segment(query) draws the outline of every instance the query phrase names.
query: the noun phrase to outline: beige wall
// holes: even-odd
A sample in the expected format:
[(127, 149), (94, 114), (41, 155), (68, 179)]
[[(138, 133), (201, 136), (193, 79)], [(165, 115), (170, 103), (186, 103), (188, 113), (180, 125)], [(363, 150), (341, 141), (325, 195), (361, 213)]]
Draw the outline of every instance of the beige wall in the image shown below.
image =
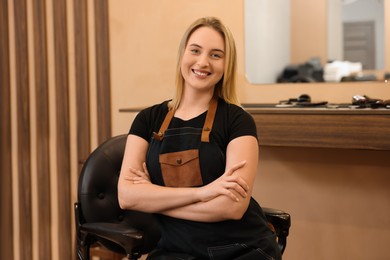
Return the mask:
[[(387, 186), (390, 181), (389, 152), (325, 149), (289, 148), (277, 148), (267, 147), (261, 149), (259, 171), (254, 196), (264, 205), (283, 209), (292, 214), (292, 229), (284, 259), (387, 259), (386, 241), (390, 241), (390, 192)], [(179, 1), (172, 0), (142, 1), (115, 0), (109, 2), (110, 18), (110, 31), (113, 135), (127, 132), (133, 118), (134, 114), (117, 112), (121, 108), (143, 107), (170, 98), (174, 89), (174, 80), (176, 53), (180, 38), (186, 27), (196, 18), (208, 15), (218, 16), (229, 26), (235, 36), (238, 52), (238, 77), (239, 95), (242, 102), (271, 103), (308, 92), (314, 100), (326, 100), (337, 103), (350, 101), (353, 94), (364, 94), (375, 97), (390, 98), (389, 84), (379, 83), (253, 85), (245, 79), (244, 62), (244, 0), (219, 0)], [(387, 37), (385, 46), (390, 46), (389, 33)], [(390, 65), (390, 59), (387, 50), (386, 61)], [(323, 3), (318, 5), (313, 4), (314, 8), (324, 6)], [(326, 39), (322, 34), (321, 39)]]

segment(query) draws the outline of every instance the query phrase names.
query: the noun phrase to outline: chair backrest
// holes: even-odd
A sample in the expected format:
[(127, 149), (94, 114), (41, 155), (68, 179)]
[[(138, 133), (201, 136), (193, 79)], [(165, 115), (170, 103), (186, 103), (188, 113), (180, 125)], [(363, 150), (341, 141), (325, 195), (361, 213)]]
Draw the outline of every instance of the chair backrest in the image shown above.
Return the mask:
[[(117, 187), (127, 136), (128, 135), (121, 135), (109, 139), (95, 149), (90, 155), (83, 166), (80, 174), (78, 186), (78, 201), (81, 206), (81, 213), (84, 223), (94, 223), (98, 222), (105, 223), (122, 223), (143, 231), (145, 239), (145, 245), (142, 251), (147, 252), (154, 248), (160, 236), (158, 224), (152, 214), (139, 212), (122, 210), (119, 206), (117, 195)], [(111, 250), (123, 253), (123, 249), (110, 241), (98, 238), (99, 243)]]

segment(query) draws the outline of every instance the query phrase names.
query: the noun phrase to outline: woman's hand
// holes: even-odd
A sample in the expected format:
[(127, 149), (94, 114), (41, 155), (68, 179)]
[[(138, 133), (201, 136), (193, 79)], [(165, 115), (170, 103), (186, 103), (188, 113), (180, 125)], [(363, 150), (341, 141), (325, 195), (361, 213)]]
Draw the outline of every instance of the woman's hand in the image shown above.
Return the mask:
[(143, 167), (143, 172), (142, 170), (138, 170), (133, 168), (129, 168), (130, 173), (132, 173), (132, 176), (127, 178), (134, 183), (132, 184), (140, 184), (151, 183), (150, 176), (146, 166), (146, 165), (145, 161), (142, 165)]
[(229, 169), (220, 177), (214, 181), (209, 184), (199, 188), (200, 200), (204, 202), (211, 200), (221, 195), (226, 195), (234, 201), (239, 201), (239, 197), (231, 191), (234, 191), (239, 194), (242, 198), (246, 198), (249, 187), (247, 183), (238, 175), (232, 175), (235, 171), (243, 167), (246, 163), (246, 160), (241, 162), (234, 165)]

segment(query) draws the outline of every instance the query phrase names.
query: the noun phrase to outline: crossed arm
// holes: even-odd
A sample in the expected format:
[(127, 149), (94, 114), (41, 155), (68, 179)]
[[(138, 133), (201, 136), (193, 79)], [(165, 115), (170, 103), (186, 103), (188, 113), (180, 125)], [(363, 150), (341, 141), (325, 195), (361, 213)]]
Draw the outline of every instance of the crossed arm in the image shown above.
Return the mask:
[(236, 138), (229, 143), (226, 154), (227, 160), (225, 173), (219, 178), (207, 185), (200, 187), (183, 188), (167, 187), (151, 184), (149, 175), (145, 165), (146, 155), (148, 144), (145, 140), (137, 136), (129, 135), (127, 141), (123, 162), (118, 184), (118, 197), (121, 208), (154, 213), (159, 213), (178, 218), (196, 221), (209, 222), (220, 221), (230, 219), (240, 219), (247, 209), (249, 202), (257, 169), (258, 155), (258, 146), (256, 138), (251, 136), (244, 136)]

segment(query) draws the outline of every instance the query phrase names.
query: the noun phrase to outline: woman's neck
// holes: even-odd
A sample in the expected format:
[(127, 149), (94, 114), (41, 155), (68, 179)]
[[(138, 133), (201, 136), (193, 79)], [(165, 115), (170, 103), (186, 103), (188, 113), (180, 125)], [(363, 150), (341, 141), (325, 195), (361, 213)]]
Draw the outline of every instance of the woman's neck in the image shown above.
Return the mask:
[(193, 118), (203, 113), (208, 110), (210, 101), (211, 100), (213, 96), (211, 95), (206, 95), (202, 94), (204, 95), (183, 95), (183, 97), (179, 106), (175, 113), (175, 116), (184, 120), (188, 120)]

